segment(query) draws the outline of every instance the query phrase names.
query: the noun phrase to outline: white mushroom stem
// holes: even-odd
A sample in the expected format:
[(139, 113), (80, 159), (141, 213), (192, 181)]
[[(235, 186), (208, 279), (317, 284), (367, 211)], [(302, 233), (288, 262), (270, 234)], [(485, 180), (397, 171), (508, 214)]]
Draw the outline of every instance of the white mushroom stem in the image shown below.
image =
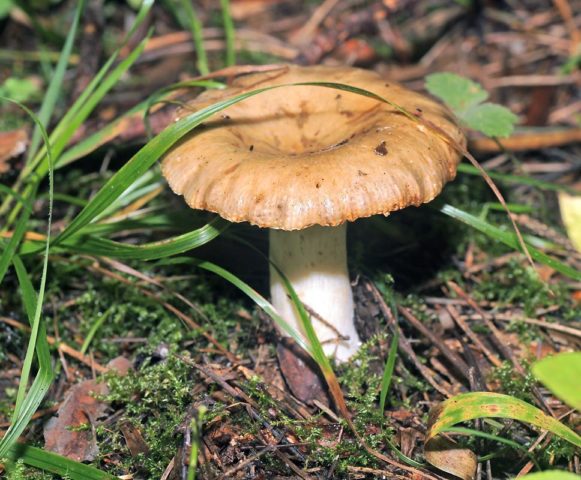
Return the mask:
[[(326, 227), (316, 226), (297, 231), (270, 230), (270, 259), (285, 274), (306, 307), (318, 337), (327, 355), (335, 356), (336, 361), (345, 361), (357, 351), (360, 343), (354, 324), (354, 304), (347, 266), (346, 245), (346, 224), (337, 227)], [(276, 270), (270, 266), (270, 284), (272, 303), (283, 318), (306, 339), (297, 310), (288, 295), (283, 282)]]

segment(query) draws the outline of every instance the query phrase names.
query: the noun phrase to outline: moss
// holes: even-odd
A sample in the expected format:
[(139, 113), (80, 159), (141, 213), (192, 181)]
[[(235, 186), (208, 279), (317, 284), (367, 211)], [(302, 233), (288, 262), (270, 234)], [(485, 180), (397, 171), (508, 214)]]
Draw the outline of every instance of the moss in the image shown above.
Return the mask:
[(100, 461), (110, 467), (111, 463), (103, 461), (112, 457), (120, 460), (111, 473), (119, 475), (138, 471), (147, 478), (159, 478), (174, 455), (181, 442), (181, 436), (177, 433), (192, 399), (190, 389), (192, 384), (191, 369), (175, 356), (175, 352), (171, 351), (166, 360), (156, 362), (149, 360), (137, 371), (133, 371), (123, 377), (113, 374), (107, 374), (106, 378), (110, 391), (105, 400), (118, 408), (122, 408), (123, 414), (118, 422), (128, 422), (140, 432), (149, 450), (147, 454), (131, 455), (118, 428), (113, 429), (108, 426), (100, 426), (97, 430), (97, 434), (100, 451)]
[(513, 364), (505, 360), (500, 366), (493, 369), (490, 377), (499, 383), (499, 389), (502, 393), (513, 396), (530, 403), (534, 403), (534, 399), (532, 389), (535, 384), (535, 380), (530, 370), (527, 362), (522, 362), (522, 365), (525, 370), (524, 376), (514, 370)]
[(550, 286), (539, 278), (537, 274), (527, 266), (519, 259), (512, 259), (507, 265), (491, 272), (483, 272), (481, 279), (472, 293), (476, 300), (482, 300), (500, 303), (504, 305), (521, 305), (526, 316), (534, 316), (537, 309), (544, 309), (556, 304), (566, 306), (571, 306), (571, 302), (567, 297), (567, 291), (564, 286), (558, 284)]

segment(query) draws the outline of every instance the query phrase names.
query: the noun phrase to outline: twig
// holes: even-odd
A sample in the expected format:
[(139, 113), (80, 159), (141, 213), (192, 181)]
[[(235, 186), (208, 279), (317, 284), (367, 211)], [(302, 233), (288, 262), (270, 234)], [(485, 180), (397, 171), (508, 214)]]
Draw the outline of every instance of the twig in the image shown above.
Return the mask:
[[(57, 345), (58, 350), (83, 363), (100, 373), (106, 372), (109, 369), (99, 364), (86, 355), (85, 355), (66, 344), (58, 341), (53, 336), (46, 336), (47, 342), (51, 345)], [(0, 321), (1, 321), (18, 329), (29, 333), (31, 328), (13, 319), (6, 317), (0, 317)]]
[[(581, 128), (564, 129), (525, 133), (520, 133), (502, 140), (502, 145), (506, 150), (515, 151), (537, 150), (571, 144), (581, 142)], [(483, 137), (470, 140), (470, 148), (480, 153), (494, 153), (502, 151), (497, 143), (491, 138)]]
[(397, 306), (399, 311), (413, 327), (432, 342), (436, 347), (461, 374), (468, 380), (468, 372), (469, 368), (462, 358), (459, 357), (456, 353), (449, 349), (441, 338), (430, 330), (422, 323), (407, 309), (401, 306)]
[(451, 305), (447, 305), (446, 308), (452, 318), (458, 325), (462, 330), (470, 339), (491, 362), (491, 363), (497, 367), (501, 365), (502, 363), (499, 358), (490, 351), (482, 342), (478, 337), (470, 328), (462, 318), (456, 309)]

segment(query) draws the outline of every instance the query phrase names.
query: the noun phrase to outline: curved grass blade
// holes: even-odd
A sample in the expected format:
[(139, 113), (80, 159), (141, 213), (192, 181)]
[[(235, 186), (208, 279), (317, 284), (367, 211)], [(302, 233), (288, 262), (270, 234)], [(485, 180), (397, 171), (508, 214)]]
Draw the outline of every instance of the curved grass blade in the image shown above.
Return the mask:
[(551, 471), (538, 472), (532, 473), (518, 478), (521, 480), (579, 480), (579, 476), (573, 473), (567, 471), (557, 470), (549, 470)]
[(66, 457), (31, 446), (23, 444), (16, 444), (8, 451), (7, 458), (13, 461), (21, 460), (26, 464), (60, 476), (74, 480), (114, 480), (118, 478), (88, 465), (74, 461)]
[(214, 220), (196, 230), (174, 237), (141, 245), (134, 245), (122, 243), (99, 237), (89, 236), (80, 236), (67, 240), (62, 246), (79, 253), (85, 253), (121, 259), (152, 260), (164, 258), (183, 253), (201, 246), (209, 242), (218, 236), (231, 224), (220, 217), (216, 217)]
[[(33, 320), (31, 323), (31, 332), (30, 339), (23, 364), (14, 413), (13, 419), (17, 417), (26, 389), (34, 355), (36, 343), (41, 322), (41, 317), (48, 267), (48, 258), (50, 246), (54, 189), (54, 182), (52, 166), (52, 148), (49, 142), (43, 127), (40, 126), (42, 135), (47, 143), (47, 156), (49, 164), (49, 196), (47, 230), (40, 286)], [(26, 278), (27, 276), (23, 266), (16, 256), (15, 268), (20, 272), (19, 277)]]
[(279, 314), (271, 303), (246, 283), (226, 270), (211, 262), (192, 259), (194, 265), (218, 275), (235, 286), (255, 302), (257, 306), (270, 316), (285, 333), (291, 337), (304, 349), (312, 355), (312, 351), (309, 345), (306, 344), (303, 339)]
[[(52, 220), (52, 213), (54, 190), (54, 183), (52, 166), (53, 162), (52, 149), (45, 129), (31, 111), (21, 105), (37, 123), (42, 136), (46, 144), (49, 170), (49, 207), (46, 238), (40, 286), (38, 296), (34, 293), (34, 289), (24, 266), (18, 256), (13, 256), (12, 261), (16, 271), (27, 314), (31, 325), (31, 333), (23, 365), (12, 421), (8, 430), (0, 441), (0, 458), (4, 457), (8, 450), (18, 438), (41, 403), (53, 379), (53, 374), (50, 363), (50, 357), (44, 324), (41, 319), (42, 309), (47, 276)], [(39, 369), (36, 378), (26, 394), (26, 391), (35, 351), (38, 358)], [(32, 191), (36, 191), (36, 185)]]
[(87, 155), (106, 143), (117, 137), (122, 130), (125, 124), (131, 121), (131, 119), (142, 112), (146, 120), (147, 118), (147, 113), (154, 103), (164, 100), (166, 94), (176, 89), (187, 87), (196, 87), (217, 88), (224, 85), (218, 82), (212, 81), (195, 80), (195, 81), (178, 82), (155, 93), (149, 98), (141, 102), (113, 121), (109, 123), (100, 130), (89, 136), (62, 153), (58, 161), (57, 169), (61, 168)]
[(512, 396), (488, 392), (473, 392), (458, 395), (447, 400), (432, 408), (429, 415), (428, 428), (426, 438), (428, 442), (450, 427), (458, 423), (481, 418), (508, 418), (527, 423), (548, 431), (562, 438), (576, 446), (581, 448), (581, 437), (562, 423), (554, 418), (547, 415), (534, 406)]
[[(444, 204), (439, 210), (441, 212), (476, 229), (490, 237), (516, 250), (520, 250), (520, 243), (514, 233), (505, 231), (479, 218), (448, 204)], [(532, 258), (577, 281), (581, 281), (581, 273), (573, 268), (543, 253), (529, 244), (527, 247)]]
[[(514, 184), (519, 184), (532, 186), (540, 189), (552, 191), (563, 191), (578, 196), (579, 192), (570, 187), (540, 180), (532, 177), (499, 173), (491, 171), (486, 171), (491, 178), (503, 182)], [(478, 169), (471, 165), (460, 163), (457, 168), (458, 172), (467, 174), (480, 176), (481, 174)]]
[[(78, 2), (74, 15), (72, 23), (69, 30), (55, 70), (45, 95), (38, 115), (41, 125), (46, 126), (49, 122), (62, 89), (63, 80), (72, 50), (74, 41), (82, 13), (85, 7), (86, 1), (82, 0)], [(27, 154), (27, 163), (36, 155), (43, 135), (37, 125), (35, 127)]]
[[(3, 279), (15, 253), (18, 248), (26, 230), (28, 221), (32, 213), (31, 206), (35, 198), (40, 181), (36, 177), (31, 179), (30, 185), (23, 197), (23, 201), (16, 205), (24, 206), (24, 210), (21, 214), (15, 226), (14, 231), (7, 245), (4, 249), (0, 258), (0, 285)], [(48, 158), (52, 161), (52, 151), (47, 133), (40, 119), (27, 107), (23, 104), (19, 102), (6, 97), (0, 97), (0, 99), (14, 104), (26, 112), (36, 125), (40, 134), (48, 148)], [(14, 192), (14, 197), (17, 198), (18, 192)], [(50, 209), (52, 209), (52, 203), (50, 203)], [(49, 221), (51, 217), (49, 213)]]
[[(443, 431), (445, 432), (452, 433), (456, 433), (469, 436), (477, 437), (502, 443), (516, 450), (520, 451), (525, 455), (529, 457), (536, 467), (540, 469), (540, 466), (531, 452), (529, 452), (527, 448), (520, 444), (512, 440), (482, 431), (463, 427), (449, 427)], [(482, 462), (482, 459), (478, 460)]]

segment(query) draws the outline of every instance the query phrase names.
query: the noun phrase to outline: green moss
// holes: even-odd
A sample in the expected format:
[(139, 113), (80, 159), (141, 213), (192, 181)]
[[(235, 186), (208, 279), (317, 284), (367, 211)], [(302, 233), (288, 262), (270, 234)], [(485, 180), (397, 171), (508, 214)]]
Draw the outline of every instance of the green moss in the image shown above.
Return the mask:
[(481, 279), (472, 293), (476, 300), (482, 300), (500, 303), (504, 305), (521, 305), (526, 316), (534, 316), (537, 309), (543, 309), (556, 304), (565, 306), (572, 304), (567, 298), (567, 291), (563, 286), (557, 285), (550, 286), (541, 280), (536, 273), (532, 270), (520, 259), (512, 259), (507, 265), (491, 272), (486, 271), (482, 273)]
[(502, 393), (513, 396), (530, 403), (534, 403), (534, 399), (532, 389), (535, 384), (535, 380), (530, 370), (527, 362), (522, 362), (522, 365), (525, 370), (524, 376), (514, 370), (513, 364), (505, 360), (500, 366), (493, 369), (491, 374), (491, 378), (499, 383), (499, 389)]
[(118, 422), (128, 422), (140, 432), (149, 450), (147, 454), (139, 454), (134, 457), (129, 452), (119, 428), (112, 428), (108, 426), (100, 426), (97, 430), (101, 461), (112, 456), (120, 460), (111, 473), (119, 475), (138, 471), (147, 478), (159, 478), (179, 447), (181, 440), (178, 429), (192, 400), (190, 388), (192, 384), (191, 368), (176, 357), (175, 353), (170, 351), (169, 356), (164, 360), (157, 363), (147, 362), (137, 371), (132, 371), (123, 377), (113, 374), (107, 374), (106, 378), (110, 391), (105, 400), (118, 408), (122, 408), (123, 414)]

